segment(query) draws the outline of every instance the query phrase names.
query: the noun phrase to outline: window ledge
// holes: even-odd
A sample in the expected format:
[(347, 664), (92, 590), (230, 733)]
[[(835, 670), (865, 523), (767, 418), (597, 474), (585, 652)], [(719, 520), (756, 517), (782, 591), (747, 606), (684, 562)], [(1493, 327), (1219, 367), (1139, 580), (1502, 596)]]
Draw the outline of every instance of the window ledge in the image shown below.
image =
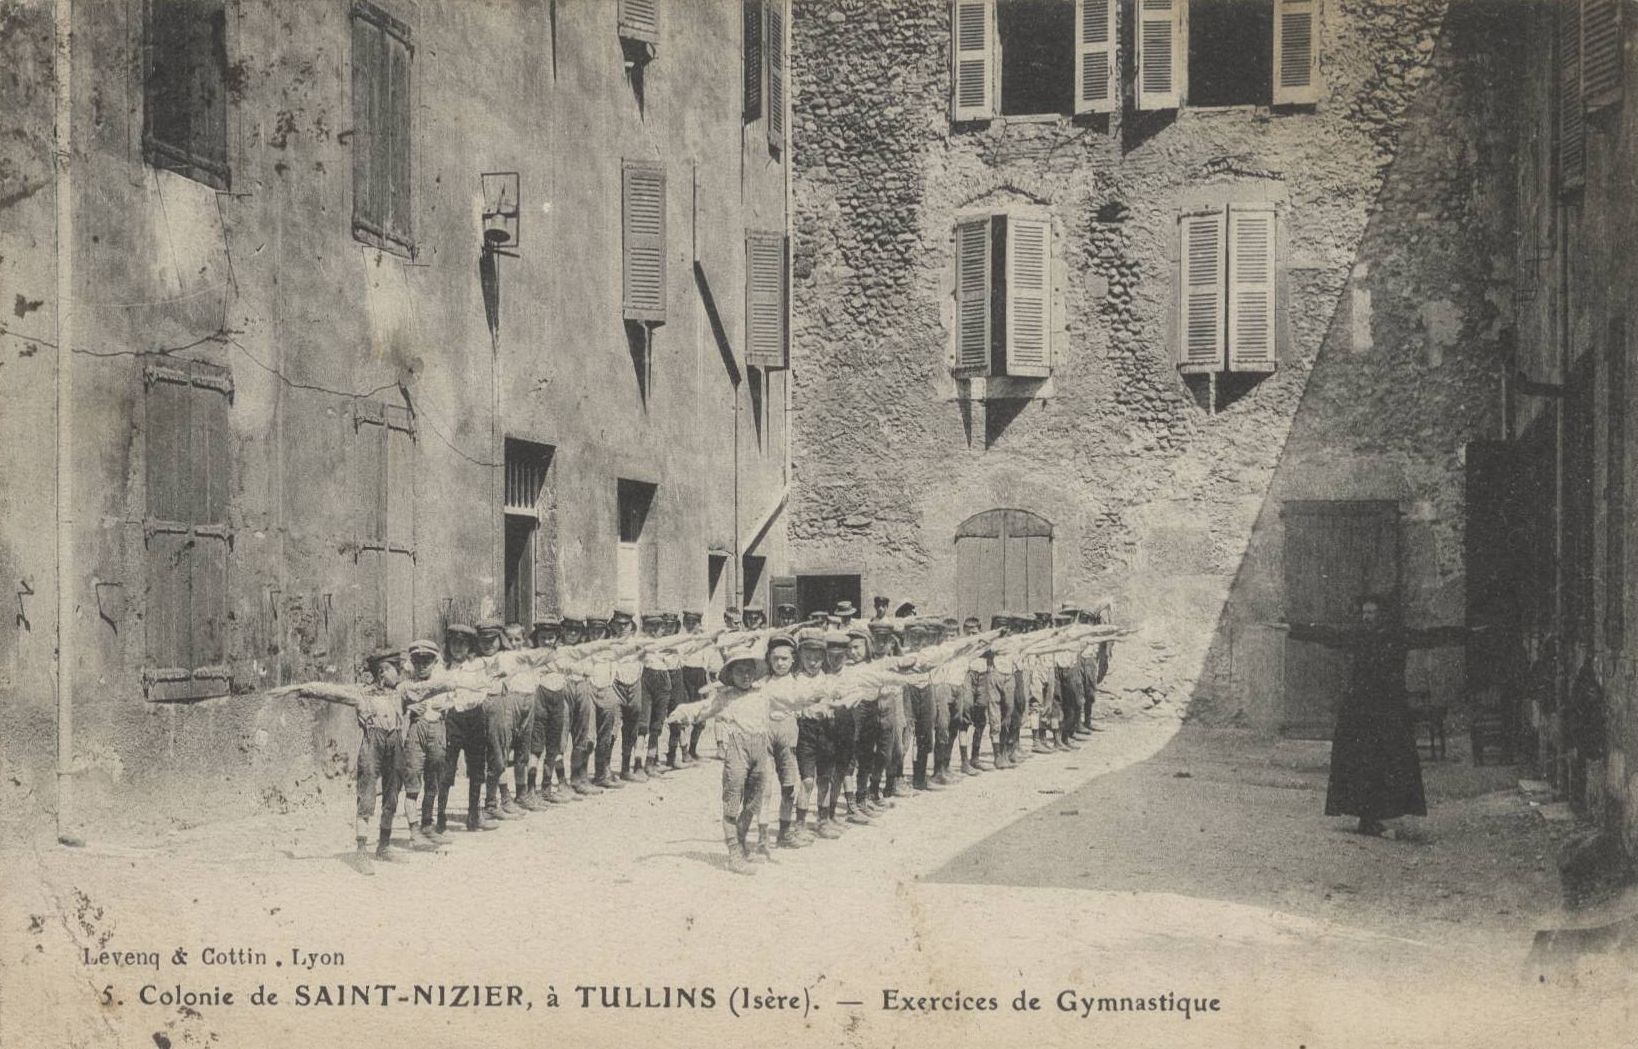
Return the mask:
[(989, 376), (962, 377), (945, 371), (941, 392), (945, 400), (957, 402), (981, 402), (991, 400), (1048, 400), (1056, 396), (1053, 377), (1033, 378), (1002, 376)]
[(1225, 119), (1251, 117), (1271, 117), (1274, 111), (1270, 105), (1262, 104), (1204, 105), (1192, 103), (1185, 103), (1179, 110), (1180, 115), (1191, 114), (1203, 119), (1221, 118)]
[(1010, 124), (1031, 125), (1038, 125), (1067, 124), (1072, 122), (1072, 116), (1059, 113), (1047, 113), (1043, 114), (1013, 115), (1001, 115), (994, 119), (1004, 126)]

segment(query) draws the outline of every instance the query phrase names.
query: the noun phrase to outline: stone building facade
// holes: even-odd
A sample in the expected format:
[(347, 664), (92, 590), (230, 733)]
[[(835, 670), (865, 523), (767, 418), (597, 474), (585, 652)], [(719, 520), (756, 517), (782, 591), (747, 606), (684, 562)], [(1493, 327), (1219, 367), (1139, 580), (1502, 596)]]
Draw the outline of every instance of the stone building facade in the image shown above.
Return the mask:
[[(143, 804), (191, 820), (242, 803), (279, 803), (347, 772), (356, 731), (347, 709), (267, 700), (265, 687), (312, 678), (351, 680), (361, 653), (482, 615), (607, 614), (617, 606), (712, 609), (765, 599), (782, 566), (787, 455), (784, 268), (788, 176), (781, 12), (751, 19), (736, 0), (691, 1), (685, 10), (633, 0), (473, 3), (450, 0), (309, 0), (287, 4), (186, 0), (77, 4), (66, 27), (46, 0), (0, 2), (0, 105), (19, 129), (0, 143), (0, 280), (7, 306), (0, 338), (0, 569), (13, 607), (0, 624), (0, 701), (9, 713), (2, 754), (17, 812), (51, 807), (53, 771), (73, 777), (86, 819)], [(66, 591), (69, 727), (54, 696), (58, 572)], [(58, 558), (56, 478), (66, 478), (71, 540)], [(70, 446), (58, 445), (54, 387), (67, 380)]]
[[(1284, 636), (1288, 619), (1346, 619), (1362, 589), (1396, 594), (1412, 626), (1464, 620), (1464, 452), (1470, 441), (1499, 436), (1513, 274), (1514, 130), (1523, 42), (1509, 5), (1436, 0), (1227, 3), (880, 0), (796, 0), (794, 11), (793, 449), (792, 566), (798, 576), (857, 577), (859, 589), (961, 614), (1114, 594), (1122, 617), (1166, 638), (1177, 682), (1194, 682), (1197, 714), (1307, 734), (1329, 732), (1332, 665)], [(1460, 649), (1419, 652), (1411, 667), (1412, 687), (1459, 702), (1465, 683)]]

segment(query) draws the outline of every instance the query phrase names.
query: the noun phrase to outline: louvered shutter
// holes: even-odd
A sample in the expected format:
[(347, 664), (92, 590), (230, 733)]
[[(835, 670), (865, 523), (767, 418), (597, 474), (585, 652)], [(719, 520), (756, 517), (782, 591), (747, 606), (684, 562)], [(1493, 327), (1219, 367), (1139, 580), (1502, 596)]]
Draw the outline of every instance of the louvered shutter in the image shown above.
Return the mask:
[(377, 194), (377, 165), (380, 104), (383, 36), (378, 27), (355, 13), (352, 22), (352, 105), (353, 127), (352, 141), (354, 216), (354, 225), (377, 233), (383, 228), (380, 203)]
[(410, 50), (406, 41), (391, 32), (383, 33), (384, 91), (380, 143), (382, 147), (376, 157), (383, 170), (383, 234), (407, 246), (411, 241), (411, 137)]
[(952, 13), (953, 77), (952, 114), (956, 122), (992, 119), (995, 114), (993, 72), (992, 64), (995, 53), (995, 25), (994, 0), (955, 0)]
[(654, 45), (658, 44), (659, 30), (659, 0), (618, 0), (618, 32), (620, 36)]
[(1276, 249), (1275, 212), (1270, 208), (1231, 207), (1228, 218), (1228, 364), (1232, 371), (1267, 372), (1275, 369)]
[(1584, 183), (1585, 145), (1584, 104), (1582, 93), (1581, 35), (1579, 0), (1567, 0), (1560, 4), (1558, 51), (1558, 142), (1559, 192), (1569, 193), (1581, 188)]
[(666, 293), (665, 226), (665, 176), (662, 168), (654, 164), (627, 161), (623, 167), (623, 253), (624, 317), (630, 320), (661, 322), (665, 320)]
[(762, 115), (763, 40), (762, 0), (745, 0), (743, 8), (742, 61), (743, 87), (743, 108), (742, 117), (745, 122), (753, 121)]
[(1049, 220), (1008, 216), (1006, 241), (1006, 375), (1022, 377), (1044, 377), (1050, 374), (1050, 332), (1051, 298), (1050, 262), (1051, 228)]
[(768, 71), (766, 100), (767, 108), (767, 132), (770, 149), (777, 151), (784, 150), (786, 125), (784, 20), (782, 3), (776, 0), (766, 5), (764, 19), (766, 30), (765, 50)]
[(1621, 10), (1624, 0), (1580, 0), (1582, 90), (1586, 112), (1594, 112), (1620, 101), (1622, 92), (1622, 61)]
[(955, 232), (956, 250), (956, 370), (960, 375), (980, 376), (989, 374), (991, 358), (991, 221), (988, 216), (957, 224)]
[(1221, 371), (1225, 362), (1225, 314), (1223, 300), (1225, 289), (1225, 217), (1221, 210), (1185, 214), (1180, 221), (1180, 270), (1179, 367), (1185, 371)]
[(1136, 107), (1141, 110), (1178, 108), (1183, 94), (1187, 59), (1183, 22), (1187, 0), (1136, 0), (1138, 9), (1137, 40), (1137, 78)]
[(784, 252), (784, 238), (778, 234), (748, 233), (746, 243), (746, 364), (762, 368), (782, 368), (786, 366)]
[(1319, 101), (1320, 83), (1318, 60), (1319, 0), (1275, 0), (1274, 12), (1273, 67), (1273, 101), (1275, 105), (1310, 104)]
[(1117, 99), (1116, 78), (1116, 25), (1118, 0), (1076, 0), (1076, 113), (1107, 113), (1115, 111)]

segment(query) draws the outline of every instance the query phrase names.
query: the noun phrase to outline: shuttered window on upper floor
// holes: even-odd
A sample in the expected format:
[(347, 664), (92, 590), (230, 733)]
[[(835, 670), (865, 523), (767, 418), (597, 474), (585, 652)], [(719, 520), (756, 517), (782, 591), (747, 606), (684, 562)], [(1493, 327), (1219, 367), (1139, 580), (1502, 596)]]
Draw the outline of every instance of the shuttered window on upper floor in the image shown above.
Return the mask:
[(763, 22), (765, 29), (763, 50), (766, 60), (766, 110), (767, 137), (770, 150), (778, 154), (786, 148), (786, 52), (784, 0), (769, 0), (764, 6)]
[(1557, 187), (1561, 197), (1580, 191), (1584, 183), (1585, 153), (1585, 106), (1583, 96), (1581, 14), (1580, 0), (1560, 0), (1558, 11), (1556, 51), (1557, 59), (1557, 114), (1556, 129)]
[(1582, 91), (1586, 113), (1593, 113), (1618, 104), (1622, 94), (1622, 71), (1624, 59), (1622, 40), (1623, 8), (1629, 6), (1631, 0), (1580, 0)]
[(413, 255), (412, 168), (413, 128), (411, 86), (412, 47), (409, 26), (367, 0), (355, 0), (351, 8), (353, 204), (353, 228), (356, 239), (399, 254)]
[(1238, 372), (1264, 373), (1275, 371), (1277, 360), (1278, 236), (1276, 211), (1266, 205), (1234, 205), (1228, 208), (1209, 208), (1185, 213), (1179, 218), (1178, 325), (1178, 365), (1185, 373)]
[(227, 20), (224, 0), (147, 0), (144, 28), (143, 150), (145, 160), (153, 166), (168, 169), (223, 191), (230, 188), (227, 91), (228, 65)]
[(624, 161), (622, 168), (622, 229), (623, 313), (626, 320), (663, 324), (666, 318), (666, 235), (665, 174), (662, 166), (654, 162)]
[(747, 125), (761, 117), (763, 108), (763, 82), (765, 74), (763, 51), (763, 0), (743, 0), (742, 45), (742, 118)]
[(154, 361), (144, 367), (145, 392), (143, 421), (146, 501), (144, 517), (145, 573), (142, 604), (145, 654), (144, 685), (149, 699), (157, 701), (189, 700), (225, 694), (232, 685), (227, 665), (228, 569), (233, 540), (229, 517), (231, 448), (228, 414), (234, 387), (228, 370), (204, 362)]
[(658, 44), (660, 27), (660, 0), (618, 0), (617, 18), (619, 35), (627, 39), (638, 41), (653, 46)]
[(1001, 213), (962, 220), (954, 228), (954, 373), (963, 378), (1004, 376), (1041, 379), (1050, 375), (1052, 361), (1053, 271), (1053, 233), (1050, 220), (1036, 215)]
[(788, 323), (787, 300), (788, 274), (786, 237), (778, 233), (752, 232), (746, 235), (746, 321), (745, 352), (747, 365), (767, 369), (788, 367)]

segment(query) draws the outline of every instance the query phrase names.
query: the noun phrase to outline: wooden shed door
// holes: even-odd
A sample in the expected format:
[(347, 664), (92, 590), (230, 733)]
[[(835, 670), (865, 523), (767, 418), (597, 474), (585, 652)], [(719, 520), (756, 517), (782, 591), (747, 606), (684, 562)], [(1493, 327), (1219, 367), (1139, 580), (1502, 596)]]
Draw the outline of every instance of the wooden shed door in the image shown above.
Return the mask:
[(987, 629), (991, 615), (1004, 610), (1025, 613), (1052, 608), (1052, 524), (1045, 519), (1027, 511), (1012, 509), (993, 509), (974, 516), (959, 526), (956, 536), (957, 570), (956, 616), (963, 618), (976, 615)]
[[(1288, 501), (1283, 505), (1286, 621), (1340, 625), (1357, 622), (1357, 599), (1367, 593), (1398, 594), (1400, 574), (1400, 551), (1397, 503), (1389, 501)], [(1345, 654), (1332, 646), (1287, 639), (1285, 650), (1283, 733), (1290, 737), (1327, 740), (1333, 732), (1336, 704), (1348, 685)]]

